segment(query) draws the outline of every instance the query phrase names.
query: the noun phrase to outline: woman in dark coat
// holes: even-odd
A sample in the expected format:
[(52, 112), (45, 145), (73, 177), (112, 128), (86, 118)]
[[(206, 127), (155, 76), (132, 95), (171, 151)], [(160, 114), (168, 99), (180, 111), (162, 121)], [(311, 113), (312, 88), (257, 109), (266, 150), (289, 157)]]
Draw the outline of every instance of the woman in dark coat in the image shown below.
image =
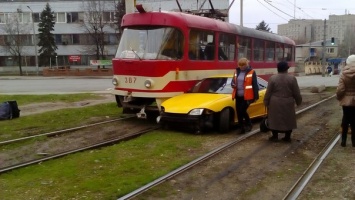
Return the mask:
[(289, 67), (287, 62), (282, 61), (277, 64), (278, 75), (277, 73), (269, 78), (267, 89), (264, 99), (264, 103), (268, 110), (268, 125), (272, 132), (272, 136), (268, 140), (274, 141), (278, 141), (278, 133), (282, 132), (285, 133), (284, 141), (289, 142), (291, 141), (291, 134), (293, 129), (297, 128), (296, 118), (295, 105), (300, 105), (302, 102), (302, 98), (298, 84), (297, 79), (293, 76), (287, 74)]

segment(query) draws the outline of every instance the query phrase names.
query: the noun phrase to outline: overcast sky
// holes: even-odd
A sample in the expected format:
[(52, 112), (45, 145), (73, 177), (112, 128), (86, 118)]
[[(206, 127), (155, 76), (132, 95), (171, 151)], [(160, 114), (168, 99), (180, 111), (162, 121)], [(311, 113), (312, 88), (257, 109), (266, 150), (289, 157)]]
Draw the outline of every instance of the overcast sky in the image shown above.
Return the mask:
[[(355, 14), (355, 0), (243, 0), (243, 26), (247, 27), (254, 28), (263, 20), (268, 24), (272, 32), (277, 33), (277, 24), (286, 24), (291, 19), (329, 19), (329, 15), (343, 15), (346, 13)], [(230, 22), (235, 24), (240, 25), (240, 4), (241, 0), (235, 0), (230, 10), (229, 17)], [(229, 0), (230, 4), (233, 0)]]

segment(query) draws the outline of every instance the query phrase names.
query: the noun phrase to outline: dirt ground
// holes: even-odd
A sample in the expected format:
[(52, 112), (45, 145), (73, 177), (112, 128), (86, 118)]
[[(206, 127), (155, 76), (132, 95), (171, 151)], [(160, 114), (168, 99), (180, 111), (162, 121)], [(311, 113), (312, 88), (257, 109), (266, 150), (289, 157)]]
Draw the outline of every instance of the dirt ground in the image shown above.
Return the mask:
[[(148, 191), (136, 197), (135, 199), (180, 199), (193, 200), (216, 199), (230, 200), (241, 199), (261, 199), (266, 200), (283, 199), (290, 189), (331, 139), (339, 130), (341, 115), (341, 109), (334, 97), (320, 106), (316, 106), (312, 111), (298, 116), (298, 129), (294, 130), (291, 144), (280, 141), (275, 143), (268, 141), (269, 134), (257, 134), (245, 140), (239, 144), (199, 165)], [(341, 147), (339, 142), (324, 161), (316, 173), (298, 199), (355, 199), (354, 178), (354, 158), (355, 148), (351, 147), (351, 143), (349, 140), (346, 148)], [(332, 95), (331, 93), (324, 93), (320, 94), (310, 93), (308, 89), (303, 89), (304, 107)], [(213, 146), (229, 136), (238, 137), (235, 133), (220, 138), (205, 145), (209, 147)]]
[[(329, 140), (335, 132), (340, 130), (341, 108), (335, 99), (315, 109), (312, 113), (301, 115), (298, 121), (299, 128), (293, 132), (293, 139), (291, 143), (278, 142), (274, 143), (267, 141), (268, 134), (260, 134), (247, 139), (241, 144), (224, 153), (220, 157), (210, 160), (201, 166), (181, 175), (166, 183), (136, 198), (139, 199), (271, 199), (282, 199), (289, 189)], [(351, 147), (350, 134), (346, 148), (340, 147), (339, 141), (324, 161), (315, 175), (300, 196), (299, 199), (355, 199), (355, 158), (355, 148)], [(90, 100), (72, 103), (43, 103), (20, 106), (22, 116), (66, 108), (80, 107), (115, 101), (111, 94), (102, 94), (106, 98), (99, 100)], [(310, 93), (310, 89), (304, 88), (302, 92), (304, 99), (304, 105), (324, 98), (333, 94), (324, 94)], [(205, 145), (206, 149), (212, 149), (238, 135), (234, 133), (224, 135)]]

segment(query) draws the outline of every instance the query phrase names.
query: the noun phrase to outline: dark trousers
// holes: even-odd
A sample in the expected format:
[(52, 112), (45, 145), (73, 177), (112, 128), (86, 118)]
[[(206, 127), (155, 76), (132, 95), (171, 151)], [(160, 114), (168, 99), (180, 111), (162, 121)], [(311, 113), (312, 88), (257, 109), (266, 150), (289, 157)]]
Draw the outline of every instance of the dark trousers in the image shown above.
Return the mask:
[[(247, 112), (249, 105), (248, 101), (244, 100), (244, 97), (236, 97), (236, 107), (238, 122), (241, 127), (244, 128), (244, 125), (251, 125), (250, 117), (249, 116)], [(244, 121), (245, 119), (245, 123)]]
[(342, 140), (344, 143), (346, 142), (348, 129), (350, 123), (351, 131), (351, 139), (354, 147), (355, 143), (355, 115), (353, 114), (355, 111), (355, 106), (344, 106), (342, 107), (343, 111), (343, 116), (341, 125), (342, 127)]

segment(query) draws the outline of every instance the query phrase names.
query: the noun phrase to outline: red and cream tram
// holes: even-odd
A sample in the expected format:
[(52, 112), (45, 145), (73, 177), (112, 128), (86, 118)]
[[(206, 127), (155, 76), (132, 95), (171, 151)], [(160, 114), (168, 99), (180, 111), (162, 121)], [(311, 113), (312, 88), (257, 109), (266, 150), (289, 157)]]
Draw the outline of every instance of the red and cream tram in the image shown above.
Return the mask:
[(131, 110), (141, 111), (138, 117), (146, 117), (144, 110), (158, 110), (164, 100), (187, 91), (195, 82), (211, 75), (233, 73), (238, 59), (242, 57), (247, 57), (259, 76), (267, 80), (270, 75), (276, 73), (276, 62), (283, 60), (289, 61), (291, 74), (294, 70), (294, 61), (295, 43), (291, 39), (275, 34), (244, 27), (209, 18), (178, 12), (143, 12), (139, 13), (126, 14), (123, 18), (121, 26), (124, 30), (113, 62), (113, 81), (114, 87), (113, 94), (115, 95), (118, 106), (123, 106), (124, 112)]

